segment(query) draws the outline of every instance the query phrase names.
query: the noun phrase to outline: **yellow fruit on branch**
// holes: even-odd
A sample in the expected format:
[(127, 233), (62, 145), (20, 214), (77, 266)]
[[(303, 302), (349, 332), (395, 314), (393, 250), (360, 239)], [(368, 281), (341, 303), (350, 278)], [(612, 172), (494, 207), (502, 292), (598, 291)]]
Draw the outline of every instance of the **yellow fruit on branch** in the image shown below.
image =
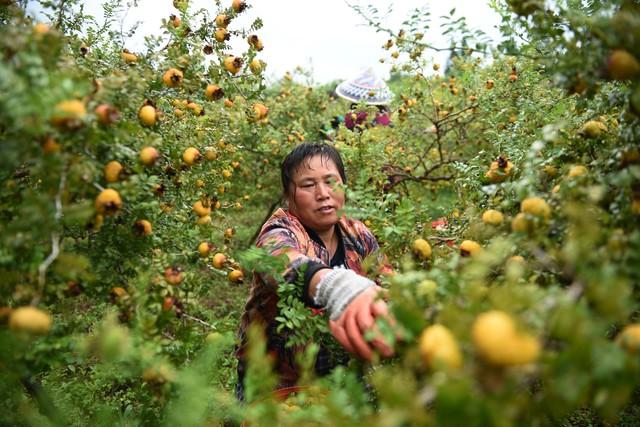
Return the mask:
[(125, 63), (130, 64), (134, 64), (138, 61), (138, 57), (134, 54), (129, 52), (128, 50), (124, 49), (121, 53), (121, 57)]
[(220, 99), (224, 96), (224, 90), (218, 86), (214, 84), (208, 84), (205, 90), (205, 96), (209, 99), (214, 101)]
[(117, 213), (122, 206), (122, 202), (121, 198), (119, 194), (116, 190), (110, 189), (103, 189), (96, 198), (94, 203), (96, 211), (100, 214), (105, 215), (113, 215)]
[(115, 122), (119, 119), (120, 115), (119, 111), (116, 108), (109, 104), (100, 104), (95, 108), (95, 112), (98, 122), (103, 125), (109, 125)]
[(26, 306), (12, 310), (9, 316), (9, 326), (11, 330), (18, 332), (23, 332), (34, 335), (44, 335), (50, 330), (52, 323), (52, 317), (47, 313), (34, 307)]
[(60, 152), (61, 148), (60, 144), (56, 142), (54, 138), (50, 136), (47, 136), (44, 140), (41, 145), (43, 152), (48, 155)]
[(225, 28), (217, 28), (214, 33), (214, 37), (217, 42), (222, 43), (230, 39), (230, 35), (227, 29)]
[(443, 325), (436, 324), (424, 329), (419, 338), (419, 350), (424, 362), (428, 367), (433, 368), (444, 367), (452, 369), (458, 369), (462, 364), (462, 355), (453, 334)]
[(212, 245), (208, 242), (204, 241), (198, 245), (198, 252), (201, 257), (207, 257), (212, 249)]
[(265, 118), (268, 114), (269, 109), (263, 104), (261, 103), (256, 103), (254, 104), (253, 105), (253, 118), (257, 121)]
[(255, 58), (250, 62), (249, 66), (250, 70), (253, 74), (258, 75), (261, 73), (265, 66), (264, 62), (256, 58)]
[(245, 1), (241, 0), (233, 0), (232, 3), (232, 8), (236, 13), (240, 13), (244, 11), (246, 9), (247, 5), (246, 5)]
[(219, 269), (223, 268), (225, 264), (227, 261), (227, 256), (222, 253), (216, 253), (213, 257), (212, 264), (215, 268)]
[(224, 237), (226, 240), (230, 240), (234, 236), (235, 232), (236, 231), (232, 228), (227, 228), (224, 233)]
[(486, 211), (485, 211), (482, 216), (482, 220), (484, 224), (491, 225), (497, 225), (495, 226), (502, 224), (504, 218), (503, 214), (499, 211), (491, 209)]
[(509, 314), (496, 310), (480, 314), (474, 322), (472, 329), (472, 339), (479, 356), (489, 363), (500, 366), (508, 366), (528, 364), (537, 360), (541, 351), (539, 341), (534, 337), (518, 332), (514, 321)]
[(515, 232), (526, 233), (530, 231), (532, 227), (532, 224), (523, 212), (519, 213), (512, 219), (511, 226), (512, 231)]
[(619, 49), (613, 51), (609, 56), (607, 62), (607, 70), (610, 77), (616, 80), (625, 80), (634, 79), (640, 76), (640, 62), (630, 53), (625, 50)]
[(492, 162), (489, 169), (485, 174), (485, 176), (490, 182), (495, 183), (503, 182), (505, 180), (512, 174), (513, 170), (513, 163), (501, 156), (497, 160)]
[(143, 148), (140, 152), (139, 156), (140, 162), (146, 166), (151, 166), (155, 164), (159, 157), (159, 153), (156, 148), (148, 146)]
[(169, 16), (169, 21), (174, 28), (178, 28), (181, 24), (181, 18), (178, 16), (173, 14)]
[(183, 281), (184, 277), (183, 273), (182, 268), (175, 266), (165, 268), (164, 273), (164, 277), (166, 282), (172, 285), (177, 286)]
[(460, 244), (459, 248), (461, 256), (466, 257), (470, 256), (474, 256), (482, 252), (482, 247), (477, 242), (470, 240), (465, 240)]
[(143, 124), (147, 126), (152, 126), (156, 124), (157, 118), (157, 111), (153, 106), (149, 105), (145, 105), (140, 108), (138, 115), (140, 120)]
[(242, 281), (243, 279), (243, 272), (238, 269), (234, 269), (228, 273), (228, 280), (233, 283), (237, 283)]
[(607, 126), (602, 122), (598, 120), (590, 120), (585, 123), (580, 130), (579, 133), (586, 138), (596, 138), (600, 137), (604, 133), (608, 131)]
[(551, 216), (551, 208), (544, 199), (537, 197), (530, 197), (532, 198), (527, 198), (521, 202), (521, 212), (527, 214), (538, 217), (542, 218), (547, 219)]
[(62, 129), (76, 129), (82, 125), (82, 121), (86, 115), (86, 108), (83, 102), (79, 100), (68, 100), (58, 103), (54, 108), (54, 112), (51, 118), (52, 125)]
[(412, 247), (413, 252), (421, 259), (424, 260), (430, 258), (432, 253), (432, 249), (429, 243), (425, 239), (419, 238), (414, 241)]
[(209, 215), (211, 212), (211, 208), (210, 203), (204, 204), (200, 199), (193, 204), (193, 210), (196, 214), (197, 216), (202, 217)]
[(262, 41), (257, 35), (253, 34), (254, 35), (249, 35), (247, 40), (249, 45), (255, 49), (255, 50), (259, 51), (263, 50), (264, 46)]
[(616, 338), (616, 342), (626, 350), (632, 353), (640, 353), (640, 324), (636, 323), (625, 326), (623, 330), (619, 334)]
[(183, 160), (185, 164), (191, 166), (195, 164), (201, 159), (201, 155), (199, 150), (197, 148), (193, 147), (188, 147), (188, 148), (184, 150), (182, 157)]
[(570, 169), (568, 173), (568, 178), (573, 178), (585, 175), (589, 172), (588, 171), (586, 167), (582, 165), (575, 165), (570, 168)]
[(220, 14), (216, 16), (215, 21), (216, 26), (220, 28), (227, 28), (231, 20), (231, 18), (225, 14)]
[(166, 86), (172, 88), (176, 87), (182, 84), (183, 80), (183, 72), (175, 68), (170, 68), (163, 74), (163, 81)]
[(241, 69), (243, 64), (243, 62), (242, 58), (230, 55), (225, 57), (223, 64), (224, 64), (224, 68), (230, 73), (234, 75), (238, 73)]
[(148, 236), (152, 234), (152, 226), (151, 222), (145, 219), (141, 219), (143, 220), (139, 220), (134, 223), (134, 230), (137, 235), (142, 236)]
[(494, 87), (494, 80), (490, 79), (486, 81), (485, 85), (486, 89), (490, 90), (491, 89)]
[(107, 163), (104, 168), (104, 175), (106, 183), (114, 183), (118, 181), (121, 173), (123, 169), (123, 167), (120, 162), (114, 160)]

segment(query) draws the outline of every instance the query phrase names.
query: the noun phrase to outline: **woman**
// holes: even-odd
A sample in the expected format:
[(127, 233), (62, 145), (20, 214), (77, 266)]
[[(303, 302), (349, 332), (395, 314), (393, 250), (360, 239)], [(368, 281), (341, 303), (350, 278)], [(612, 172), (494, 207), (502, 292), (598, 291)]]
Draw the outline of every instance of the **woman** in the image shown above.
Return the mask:
[[(273, 256), (286, 254), (290, 261), (283, 276), (287, 282), (303, 282), (303, 299), (309, 307), (325, 309), (329, 315), (331, 333), (344, 348), (355, 356), (370, 360), (375, 350), (385, 357), (393, 355), (393, 349), (378, 338), (368, 343), (363, 336), (374, 324), (376, 316), (388, 316), (386, 303), (377, 297), (381, 289), (371, 280), (362, 275), (362, 259), (379, 249), (375, 237), (361, 222), (347, 218), (340, 213), (346, 200), (341, 186), (347, 183), (343, 164), (338, 152), (330, 144), (304, 143), (295, 148), (283, 161), (281, 171), (283, 190), (287, 208), (277, 210), (263, 226), (257, 240), (257, 246), (267, 248)], [(238, 349), (238, 398), (244, 399), (243, 381), (246, 368), (244, 357), (246, 342), (246, 332), (250, 324), (261, 324), (266, 328), (267, 351), (275, 357), (275, 369), (279, 377), (278, 389), (295, 385), (299, 375), (295, 362), (295, 353), (301, 349), (286, 348), (286, 335), (277, 333), (277, 286), (271, 278), (255, 273), (250, 293), (241, 322), (240, 333), (241, 343)], [(327, 374), (337, 363), (345, 362), (332, 360), (326, 349), (321, 348), (315, 366), (317, 375)], [(384, 265), (382, 273), (389, 273), (388, 267)]]

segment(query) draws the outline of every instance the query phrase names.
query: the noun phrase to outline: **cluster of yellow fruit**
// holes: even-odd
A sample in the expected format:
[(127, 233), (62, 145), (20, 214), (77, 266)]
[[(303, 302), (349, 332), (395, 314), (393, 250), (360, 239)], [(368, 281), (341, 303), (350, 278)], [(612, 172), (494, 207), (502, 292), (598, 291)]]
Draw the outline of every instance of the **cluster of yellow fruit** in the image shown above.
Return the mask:
[[(540, 342), (533, 336), (517, 331), (513, 318), (505, 312), (494, 310), (479, 315), (474, 322), (472, 328), (472, 339), (476, 352), (485, 362), (495, 366), (505, 367), (529, 364), (535, 362), (539, 357), (541, 350)], [(436, 324), (424, 329), (418, 340), (419, 350), (425, 365), (433, 369), (459, 369), (462, 365), (462, 354), (455, 338), (449, 329), (442, 325)]]
[(511, 223), (512, 231), (525, 233), (531, 231), (536, 223), (533, 220), (537, 219), (539, 221), (545, 221), (549, 219), (551, 215), (551, 208), (544, 199), (537, 197), (533, 197), (522, 200), (521, 204), (521, 210), (513, 219)]
[(489, 169), (485, 174), (485, 176), (489, 182), (494, 183), (499, 183), (505, 181), (508, 177), (512, 175), (514, 166), (512, 162), (500, 155), (497, 160), (492, 162)]

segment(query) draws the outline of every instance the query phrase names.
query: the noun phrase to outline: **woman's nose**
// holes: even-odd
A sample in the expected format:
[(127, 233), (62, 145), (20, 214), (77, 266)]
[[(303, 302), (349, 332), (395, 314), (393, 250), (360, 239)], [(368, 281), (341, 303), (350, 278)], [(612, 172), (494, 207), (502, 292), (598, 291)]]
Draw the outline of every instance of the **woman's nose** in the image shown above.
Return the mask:
[(321, 200), (322, 200), (328, 197), (331, 191), (330, 185), (325, 183), (319, 183), (316, 188), (316, 197)]

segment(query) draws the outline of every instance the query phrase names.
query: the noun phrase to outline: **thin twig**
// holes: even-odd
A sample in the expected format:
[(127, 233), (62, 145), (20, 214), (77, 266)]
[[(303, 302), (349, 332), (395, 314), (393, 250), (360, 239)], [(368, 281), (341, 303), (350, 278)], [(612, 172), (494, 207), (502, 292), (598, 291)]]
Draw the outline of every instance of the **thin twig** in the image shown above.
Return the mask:
[(187, 313), (183, 311), (181, 315), (185, 317), (211, 329), (217, 329), (217, 328), (201, 319), (198, 318)]
[[(36, 306), (39, 302), (43, 295), (46, 282), (46, 272), (49, 267), (58, 256), (59, 252), (60, 234), (55, 230), (51, 235), (52, 248), (51, 252), (45, 260), (38, 266), (38, 289), (31, 302), (31, 305)], [(66, 169), (62, 174), (60, 180), (59, 188), (55, 198), (55, 205), (56, 211), (54, 216), (55, 226), (59, 224), (63, 216), (62, 209), (62, 194), (64, 190), (66, 182)]]

